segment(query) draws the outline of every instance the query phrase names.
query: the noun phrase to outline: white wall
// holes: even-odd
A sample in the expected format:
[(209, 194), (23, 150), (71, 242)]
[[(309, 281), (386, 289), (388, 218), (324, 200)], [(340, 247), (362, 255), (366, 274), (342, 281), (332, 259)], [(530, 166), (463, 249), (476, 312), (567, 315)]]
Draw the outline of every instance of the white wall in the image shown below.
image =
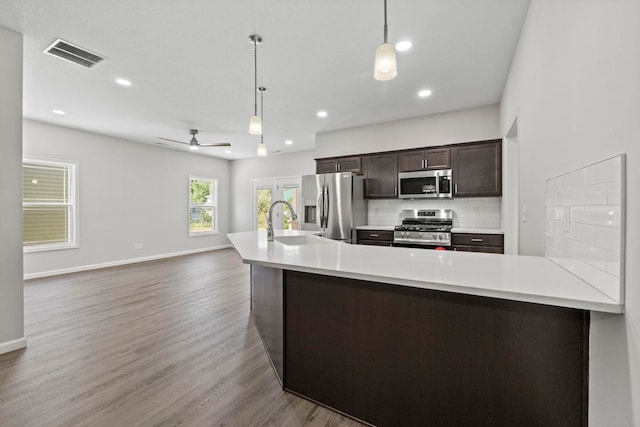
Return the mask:
[(231, 230), (235, 232), (248, 231), (252, 229), (252, 219), (251, 196), (252, 192), (251, 180), (258, 178), (281, 177), (297, 176), (315, 173), (314, 151), (302, 151), (285, 154), (272, 155), (265, 157), (251, 158), (231, 161), (230, 167), (232, 203), (231, 210)]
[(0, 51), (3, 57), (0, 63), (0, 118), (0, 194), (0, 270), (0, 354), (24, 346), (23, 295), (22, 226), (22, 169), (21, 165), (22, 151), (22, 56), (23, 36), (0, 26)]
[(501, 134), (506, 135), (516, 115), (518, 119), (518, 139), (520, 146), (520, 200), (528, 209), (528, 221), (520, 224), (520, 246), (523, 254), (544, 255), (544, 234), (545, 179), (626, 152), (627, 163), (626, 313), (622, 315), (592, 313), (590, 351), (589, 424), (593, 426), (640, 426), (640, 291), (640, 223), (636, 220), (640, 215), (640, 88), (640, 58), (638, 47), (640, 36), (640, 0), (568, 0), (562, 1), (532, 0), (501, 102)]
[(315, 158), (319, 158), (355, 154), (370, 153), (403, 149), (493, 139), (500, 138), (499, 125), (499, 107), (494, 105), (389, 122), (316, 134)]
[[(76, 270), (89, 266), (199, 250), (228, 244), (230, 200), (229, 195), (229, 161), (124, 140), (34, 121), (24, 120), (24, 158), (31, 158), (78, 162), (78, 219), (79, 223), (78, 236), (80, 247), (76, 249), (29, 253), (24, 256), (25, 276), (33, 277), (45, 272)], [(218, 179), (219, 235), (188, 237), (188, 202), (190, 174)], [(133, 250), (133, 243), (142, 243), (143, 250)]]

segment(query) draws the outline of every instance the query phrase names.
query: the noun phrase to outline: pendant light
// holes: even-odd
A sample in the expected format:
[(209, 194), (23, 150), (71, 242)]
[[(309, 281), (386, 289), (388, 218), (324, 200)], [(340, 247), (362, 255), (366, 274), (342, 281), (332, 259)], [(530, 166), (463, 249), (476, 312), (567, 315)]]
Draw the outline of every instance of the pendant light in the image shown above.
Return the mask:
[(387, 12), (387, 1), (384, 0), (384, 42), (376, 48), (375, 57), (375, 63), (374, 78), (381, 81), (390, 80), (397, 76), (396, 55), (395, 45), (388, 43)]
[(262, 42), (261, 36), (257, 35), (250, 35), (249, 40), (254, 46), (254, 115), (250, 117), (249, 130), (249, 134), (254, 135), (262, 135), (262, 122), (261, 117), (258, 115), (257, 108), (257, 45)]
[[(263, 140), (264, 132), (261, 132), (260, 137), (260, 143), (258, 144), (257, 151), (257, 156), (263, 157), (267, 156), (267, 147)], [(260, 118), (262, 119), (264, 114), (263, 99), (263, 95), (266, 90), (266, 88), (264, 87), (260, 87), (256, 90), (260, 92), (261, 104), (261, 114)]]

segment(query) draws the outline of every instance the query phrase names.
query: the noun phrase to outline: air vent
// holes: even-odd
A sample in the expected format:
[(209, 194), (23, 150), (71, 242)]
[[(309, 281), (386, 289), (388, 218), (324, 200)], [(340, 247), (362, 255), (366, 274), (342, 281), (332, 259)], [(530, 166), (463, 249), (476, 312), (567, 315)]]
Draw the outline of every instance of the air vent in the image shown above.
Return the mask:
[(64, 60), (68, 61), (90, 68), (100, 62), (105, 58), (78, 46), (57, 38), (57, 40), (49, 46), (44, 52)]

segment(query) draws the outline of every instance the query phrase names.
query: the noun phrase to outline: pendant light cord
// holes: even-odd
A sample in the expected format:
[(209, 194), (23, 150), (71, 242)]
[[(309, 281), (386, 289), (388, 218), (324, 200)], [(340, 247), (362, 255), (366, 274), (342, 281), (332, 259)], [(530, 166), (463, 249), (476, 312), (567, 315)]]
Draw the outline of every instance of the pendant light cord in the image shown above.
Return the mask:
[(254, 115), (258, 116), (257, 115), (257, 41), (258, 40), (254, 39)]
[(387, 0), (384, 0), (384, 43), (387, 43), (388, 37), (387, 17)]

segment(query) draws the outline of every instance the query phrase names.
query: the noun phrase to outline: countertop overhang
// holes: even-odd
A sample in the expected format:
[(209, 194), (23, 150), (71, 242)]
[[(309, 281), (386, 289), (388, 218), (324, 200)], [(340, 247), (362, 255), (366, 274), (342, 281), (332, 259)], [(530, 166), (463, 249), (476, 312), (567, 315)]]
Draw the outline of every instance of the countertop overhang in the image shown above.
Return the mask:
[(364, 245), (353, 245), (316, 236), (309, 232), (276, 230), (276, 236), (306, 235), (308, 240), (303, 244), (284, 244), (276, 240), (268, 242), (265, 230), (227, 234), (229, 239), (245, 263), (296, 271), (372, 281), (390, 284), (495, 298), (611, 313), (623, 313), (624, 306), (544, 257), (429, 250), (406, 248), (393, 248)]

